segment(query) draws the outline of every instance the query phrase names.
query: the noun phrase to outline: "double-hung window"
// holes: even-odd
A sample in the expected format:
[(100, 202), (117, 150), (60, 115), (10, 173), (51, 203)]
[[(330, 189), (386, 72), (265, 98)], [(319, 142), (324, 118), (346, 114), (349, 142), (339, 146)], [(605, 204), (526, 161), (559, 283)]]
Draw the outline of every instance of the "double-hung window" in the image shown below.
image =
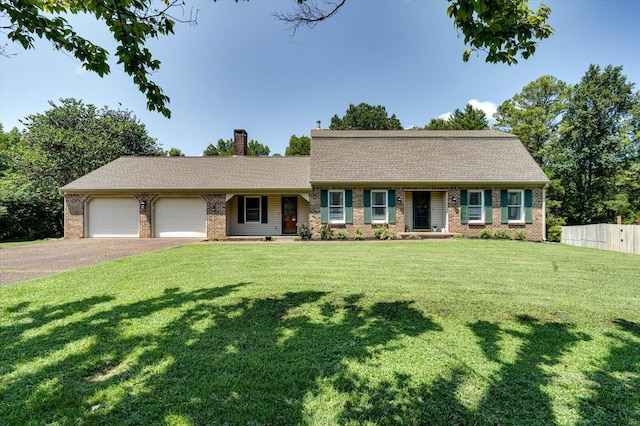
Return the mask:
[(469, 222), (484, 223), (484, 210), (483, 195), (483, 191), (474, 191), (470, 190), (468, 193), (468, 218)]
[(372, 190), (371, 195), (372, 223), (387, 223), (387, 191), (378, 191)]
[(261, 222), (261, 197), (246, 197), (245, 202), (245, 218), (246, 222)]
[(344, 191), (340, 190), (340, 191), (332, 190), (328, 191), (329, 205), (329, 222), (334, 223), (345, 223), (345, 195)]
[(507, 205), (508, 213), (508, 222), (524, 222), (524, 196), (522, 190), (508, 190), (508, 201)]

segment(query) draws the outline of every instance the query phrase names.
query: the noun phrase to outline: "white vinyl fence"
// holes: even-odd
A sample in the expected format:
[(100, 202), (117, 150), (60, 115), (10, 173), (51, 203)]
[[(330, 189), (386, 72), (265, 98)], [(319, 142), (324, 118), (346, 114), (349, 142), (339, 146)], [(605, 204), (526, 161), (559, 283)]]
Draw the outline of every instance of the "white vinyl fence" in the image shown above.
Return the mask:
[(585, 247), (635, 254), (640, 254), (640, 226), (636, 225), (595, 224), (593, 225), (569, 226), (562, 226), (562, 232), (561, 243), (574, 246)]

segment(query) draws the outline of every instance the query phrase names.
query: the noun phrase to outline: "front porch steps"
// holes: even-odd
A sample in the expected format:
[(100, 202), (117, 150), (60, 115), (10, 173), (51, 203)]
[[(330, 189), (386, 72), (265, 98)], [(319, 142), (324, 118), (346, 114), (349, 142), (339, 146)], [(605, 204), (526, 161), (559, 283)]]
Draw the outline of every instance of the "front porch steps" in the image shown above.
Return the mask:
[(456, 235), (455, 233), (441, 232), (417, 231), (413, 232), (402, 232), (398, 233), (399, 239), (407, 240), (408, 239), (419, 239), (423, 240), (434, 239), (452, 239)]

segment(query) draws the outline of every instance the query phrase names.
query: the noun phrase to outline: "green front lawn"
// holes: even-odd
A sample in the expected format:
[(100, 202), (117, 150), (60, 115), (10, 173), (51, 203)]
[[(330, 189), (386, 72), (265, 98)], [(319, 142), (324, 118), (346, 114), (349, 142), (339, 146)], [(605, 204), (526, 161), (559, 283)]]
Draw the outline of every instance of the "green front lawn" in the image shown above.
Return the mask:
[(394, 242), (198, 245), (129, 258), (23, 283), (0, 287), (0, 424), (166, 424), (175, 425), (208, 424), (358, 424), (563, 424), (640, 425), (640, 258), (636, 256), (557, 245), (504, 241), (454, 241), (450, 242)]

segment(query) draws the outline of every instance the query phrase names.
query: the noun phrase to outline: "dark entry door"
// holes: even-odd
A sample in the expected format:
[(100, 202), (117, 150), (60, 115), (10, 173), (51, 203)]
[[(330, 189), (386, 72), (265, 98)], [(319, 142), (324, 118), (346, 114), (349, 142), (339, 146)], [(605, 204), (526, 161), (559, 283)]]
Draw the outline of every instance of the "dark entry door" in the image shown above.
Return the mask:
[(297, 209), (297, 197), (282, 197), (282, 230), (283, 234), (296, 234)]
[(413, 192), (414, 208), (414, 229), (430, 229), (430, 192)]

